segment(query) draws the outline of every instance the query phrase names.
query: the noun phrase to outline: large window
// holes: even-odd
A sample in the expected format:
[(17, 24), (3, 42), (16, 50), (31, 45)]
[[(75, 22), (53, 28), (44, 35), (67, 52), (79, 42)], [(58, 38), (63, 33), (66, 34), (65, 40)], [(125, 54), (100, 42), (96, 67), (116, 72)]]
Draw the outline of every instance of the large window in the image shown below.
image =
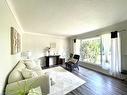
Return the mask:
[(96, 37), (84, 39), (78, 39), (75, 44), (74, 46), (76, 47), (74, 49), (75, 53), (80, 54), (81, 58), (79, 59), (84, 62), (97, 65), (101, 65), (103, 67), (107, 69), (109, 69), (111, 62), (111, 35), (109, 34), (106, 34)]
[(100, 48), (101, 44), (100, 45), (101, 41), (100, 37), (95, 37), (97, 38), (93, 38), (85, 39), (81, 40), (81, 44), (80, 49), (81, 60), (87, 62), (87, 63), (100, 64), (100, 52), (101, 46)]

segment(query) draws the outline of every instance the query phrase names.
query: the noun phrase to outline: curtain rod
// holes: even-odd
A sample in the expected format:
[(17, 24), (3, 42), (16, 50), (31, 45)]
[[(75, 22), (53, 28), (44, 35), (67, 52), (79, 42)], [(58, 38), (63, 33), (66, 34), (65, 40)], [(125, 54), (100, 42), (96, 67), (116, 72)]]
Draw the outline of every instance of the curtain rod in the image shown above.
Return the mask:
[(121, 30), (117, 32), (122, 32), (127, 30), (125, 29)]
[[(117, 31), (117, 30), (115, 31), (120, 32), (127, 31), (126, 29), (124, 29), (122, 30)], [(103, 35), (101, 34), (99, 35), (94, 35), (97, 36)], [(106, 34), (108, 33), (103, 33)], [(114, 32), (113, 30), (112, 32)], [(110, 31), (109, 33), (111, 33)]]
[[(104, 34), (107, 34), (107, 33), (99, 34), (91, 37), (86, 37), (86, 38), (92, 38), (92, 37), (96, 37)], [(127, 31), (126, 29), (123, 29), (118, 31), (119, 32)], [(74, 39), (84, 39), (84, 38), (76, 38), (76, 37)], [(111, 33), (111, 32), (108, 32), (108, 33)], [(116, 31), (117, 31), (117, 30)], [(112, 31), (113, 32), (113, 31)]]

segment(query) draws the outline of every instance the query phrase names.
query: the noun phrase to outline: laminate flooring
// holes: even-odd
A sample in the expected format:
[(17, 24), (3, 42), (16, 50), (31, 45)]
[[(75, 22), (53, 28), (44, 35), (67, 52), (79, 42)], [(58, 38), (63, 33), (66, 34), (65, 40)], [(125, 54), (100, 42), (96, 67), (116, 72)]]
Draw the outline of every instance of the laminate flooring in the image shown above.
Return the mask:
[(127, 82), (125, 81), (124, 81), (110, 77), (94, 71), (81, 67), (80, 68), (79, 72), (78, 70), (73, 71), (72, 73), (86, 81), (87, 82), (83, 85), (79, 87), (71, 92), (65, 95), (127, 95)]

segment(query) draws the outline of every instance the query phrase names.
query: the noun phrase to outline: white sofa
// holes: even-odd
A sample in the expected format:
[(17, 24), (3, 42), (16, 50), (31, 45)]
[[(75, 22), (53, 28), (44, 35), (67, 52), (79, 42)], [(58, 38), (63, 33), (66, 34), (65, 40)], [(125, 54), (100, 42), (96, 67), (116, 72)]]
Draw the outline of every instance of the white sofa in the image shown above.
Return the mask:
[(59, 66), (57, 67), (47, 69), (43, 70), (42, 70), (40, 66), (35, 66), (33, 62), (29, 60), (24, 60), (26, 61), (20, 61), (12, 71), (9, 76), (8, 80), (8, 84), (7, 84), (5, 92), (6, 92), (5, 95), (27, 95), (27, 94), (19, 94), (19, 92), (25, 92), (29, 95), (64, 95), (75, 89), (85, 83), (86, 82), (73, 74), (69, 72), (63, 68)]
[[(23, 60), (19, 61), (15, 67), (11, 72), (8, 78), (8, 84), (6, 85), (5, 94), (6, 95), (23, 95), (18, 93), (24, 93), (22, 92), (29, 93), (28, 95), (34, 95), (34, 94), (35, 92), (33, 91), (29, 91), (32, 90), (34, 88), (40, 87), (41, 89), (41, 93), (44, 93), (42, 94), (46, 95), (50, 92), (51, 82), (52, 82), (51, 79), (48, 74), (44, 74), (42, 71), (41, 67), (36, 65), (30, 60)], [(39, 95), (37, 94), (35, 94), (35, 95)]]

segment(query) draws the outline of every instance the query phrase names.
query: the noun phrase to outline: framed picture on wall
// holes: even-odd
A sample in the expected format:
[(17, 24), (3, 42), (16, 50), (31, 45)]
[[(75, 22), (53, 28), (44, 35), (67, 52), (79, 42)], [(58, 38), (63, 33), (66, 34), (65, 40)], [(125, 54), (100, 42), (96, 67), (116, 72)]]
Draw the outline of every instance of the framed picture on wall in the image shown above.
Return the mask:
[(11, 32), (10, 30), (11, 34), (11, 54), (13, 55), (21, 51), (21, 36), (14, 27), (11, 27)]

